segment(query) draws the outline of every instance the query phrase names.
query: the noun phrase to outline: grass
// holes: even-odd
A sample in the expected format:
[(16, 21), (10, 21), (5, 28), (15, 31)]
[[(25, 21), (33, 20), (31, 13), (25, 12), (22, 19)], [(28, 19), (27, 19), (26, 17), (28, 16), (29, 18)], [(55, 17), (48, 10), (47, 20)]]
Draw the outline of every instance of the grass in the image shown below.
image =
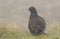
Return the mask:
[[(52, 30), (48, 32), (47, 35), (35, 36), (34, 36), (30, 33), (27, 31), (18, 31), (14, 28), (16, 30), (10, 30), (11, 28), (6, 27), (7, 25), (3, 23), (3, 24), (2, 26), (0, 22), (0, 27), (1, 25), (0, 30), (0, 39), (60, 39), (60, 28), (58, 27), (53, 28), (55, 29), (50, 29)], [(2, 27), (3, 26), (5, 27)]]

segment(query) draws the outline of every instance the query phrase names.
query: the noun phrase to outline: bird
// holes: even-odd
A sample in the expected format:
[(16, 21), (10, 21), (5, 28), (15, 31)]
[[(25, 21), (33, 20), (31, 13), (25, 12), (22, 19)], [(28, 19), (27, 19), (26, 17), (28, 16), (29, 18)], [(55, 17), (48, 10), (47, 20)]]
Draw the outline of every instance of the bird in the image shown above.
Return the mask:
[(36, 36), (44, 34), (46, 32), (44, 32), (46, 27), (46, 23), (44, 19), (40, 16), (37, 14), (37, 11), (35, 7), (31, 6), (28, 10), (29, 10), (31, 14), (30, 14), (28, 26), (29, 30), (30, 31), (32, 35)]

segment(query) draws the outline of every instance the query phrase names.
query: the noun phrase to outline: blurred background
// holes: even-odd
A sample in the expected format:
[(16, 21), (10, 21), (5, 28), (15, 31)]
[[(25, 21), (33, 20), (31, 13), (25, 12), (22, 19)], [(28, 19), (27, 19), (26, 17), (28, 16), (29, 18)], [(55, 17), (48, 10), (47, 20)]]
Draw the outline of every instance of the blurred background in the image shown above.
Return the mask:
[[(60, 0), (0, 0), (0, 20), (1, 22), (5, 22), (7, 24), (12, 24), (13, 26), (12, 25), (11, 27), (15, 28), (14, 27), (19, 29), (20, 30), (25, 30), (29, 31), (28, 28), (28, 24), (30, 13), (28, 9), (29, 7), (33, 6), (37, 9), (38, 15), (44, 18), (46, 22), (46, 31), (48, 31), (54, 28), (55, 27), (60, 27), (58, 26), (53, 26), (56, 25), (60, 25)], [(9, 28), (10, 26), (8, 26)]]

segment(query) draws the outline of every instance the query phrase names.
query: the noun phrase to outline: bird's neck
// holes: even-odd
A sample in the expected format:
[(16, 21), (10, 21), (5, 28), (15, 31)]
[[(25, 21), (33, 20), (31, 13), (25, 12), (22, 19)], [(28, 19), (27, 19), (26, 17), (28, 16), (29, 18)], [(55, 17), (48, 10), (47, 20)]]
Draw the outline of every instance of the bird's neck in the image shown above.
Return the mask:
[(31, 11), (31, 16), (34, 17), (38, 16), (37, 11)]
[(37, 13), (31, 13), (32, 18), (33, 17), (38, 16)]

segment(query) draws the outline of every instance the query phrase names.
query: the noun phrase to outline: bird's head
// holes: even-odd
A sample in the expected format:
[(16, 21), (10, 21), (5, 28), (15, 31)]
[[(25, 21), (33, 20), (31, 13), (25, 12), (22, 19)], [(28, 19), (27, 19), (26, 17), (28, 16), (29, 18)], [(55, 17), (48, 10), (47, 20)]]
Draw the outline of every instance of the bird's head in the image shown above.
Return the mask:
[(28, 9), (30, 12), (36, 12), (36, 10), (33, 6)]
[(36, 9), (34, 7), (30, 7), (29, 9), (30, 11)]

